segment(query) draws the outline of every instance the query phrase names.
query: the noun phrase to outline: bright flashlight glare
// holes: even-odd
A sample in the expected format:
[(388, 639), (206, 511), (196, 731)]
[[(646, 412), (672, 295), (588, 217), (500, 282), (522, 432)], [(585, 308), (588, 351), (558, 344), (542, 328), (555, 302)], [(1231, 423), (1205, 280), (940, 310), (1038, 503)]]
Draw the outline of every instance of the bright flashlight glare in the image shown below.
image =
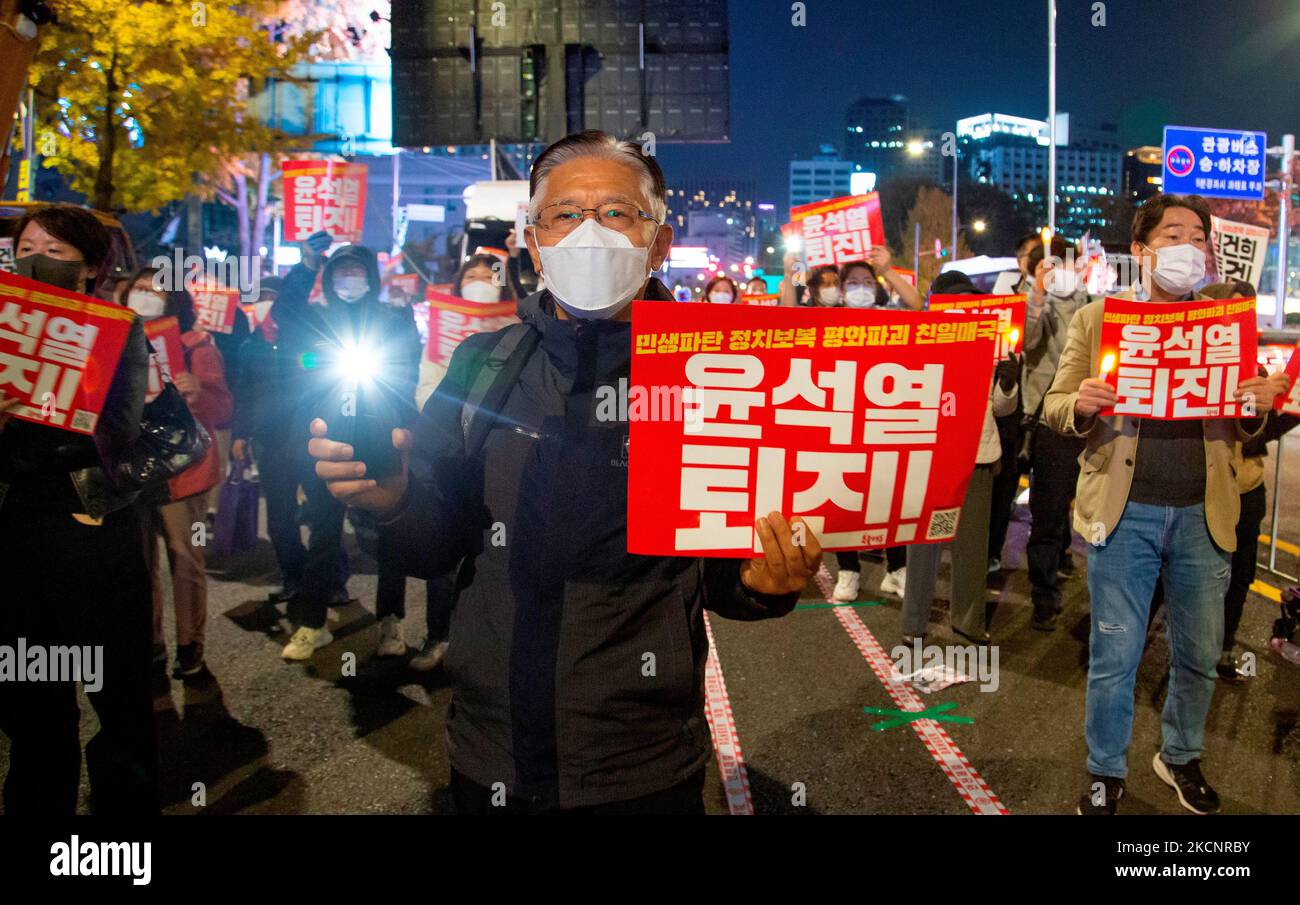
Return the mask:
[(343, 347), (339, 362), (340, 374), (351, 382), (358, 383), (368, 381), (375, 377), (379, 370), (379, 358), (375, 351), (367, 345), (349, 344)]
[(1103, 376), (1109, 373), (1114, 368), (1115, 362), (1115, 354), (1108, 353), (1103, 357), (1100, 368), (1100, 372)]

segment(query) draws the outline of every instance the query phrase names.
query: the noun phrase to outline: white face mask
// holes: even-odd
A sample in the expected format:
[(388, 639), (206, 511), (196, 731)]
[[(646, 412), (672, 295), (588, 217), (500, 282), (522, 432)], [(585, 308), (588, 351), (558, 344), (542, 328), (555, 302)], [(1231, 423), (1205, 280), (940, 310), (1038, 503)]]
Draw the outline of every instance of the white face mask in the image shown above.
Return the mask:
[(590, 219), (586, 220), (554, 246), (538, 246), (547, 288), (560, 306), (572, 316), (587, 319), (609, 318), (621, 311), (640, 291), (649, 274), (649, 248), (634, 247), (627, 235), (603, 226)]
[(128, 307), (143, 319), (151, 319), (161, 316), (165, 309), (165, 300), (156, 294), (145, 290), (131, 290), (128, 295), (127, 301)]
[(821, 288), (817, 293), (816, 297), (817, 303), (823, 306), (838, 306), (840, 303), (840, 295), (838, 287)]
[(468, 301), (479, 303), (494, 303), (500, 301), (500, 288), (490, 283), (478, 280), (463, 283), (461, 289), (461, 297)]
[(733, 301), (733, 293), (723, 290), (718, 290), (710, 293), (709, 298), (709, 302), (717, 304), (731, 304)]
[(864, 308), (874, 306), (876, 299), (876, 294), (872, 288), (862, 285), (853, 285), (846, 288), (844, 297), (845, 303), (848, 307), (857, 308)]
[(363, 275), (345, 275), (336, 277), (333, 284), (335, 294), (345, 302), (354, 302), (365, 296), (369, 290), (369, 280)]
[(1157, 261), (1152, 275), (1156, 283), (1167, 293), (1180, 297), (1190, 292), (1205, 276), (1206, 264), (1204, 251), (1189, 243), (1154, 249)]

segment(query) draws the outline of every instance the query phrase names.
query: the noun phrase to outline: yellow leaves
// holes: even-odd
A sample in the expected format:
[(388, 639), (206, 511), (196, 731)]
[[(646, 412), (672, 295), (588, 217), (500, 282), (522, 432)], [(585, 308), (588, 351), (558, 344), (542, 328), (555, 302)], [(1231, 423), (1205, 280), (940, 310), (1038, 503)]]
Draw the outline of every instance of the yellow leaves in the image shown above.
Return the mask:
[[(247, 88), (303, 60), (301, 42), (272, 43), (264, 24), (276, 4), (268, 0), (247, 0), (239, 5), (207, 3), (201, 25), (196, 25), (190, 2), (121, 2), (117, 0), (61, 0), (58, 25), (48, 29), (31, 73), (42, 128), (59, 132), (59, 154), (46, 160), (70, 178), (73, 188), (87, 195), (100, 208), (152, 209), (185, 196), (196, 184), (219, 174), (226, 158), (274, 144), (274, 135), (249, 112)], [(112, 195), (95, 194), (96, 179), (103, 170), (111, 176)]]

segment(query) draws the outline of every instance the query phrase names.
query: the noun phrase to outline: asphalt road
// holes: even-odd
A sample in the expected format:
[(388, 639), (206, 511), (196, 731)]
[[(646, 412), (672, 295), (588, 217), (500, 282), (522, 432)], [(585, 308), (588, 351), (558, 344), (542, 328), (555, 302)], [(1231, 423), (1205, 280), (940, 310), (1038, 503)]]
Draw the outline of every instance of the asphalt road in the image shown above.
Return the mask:
[[(449, 813), (443, 722), (449, 692), (440, 674), (413, 674), (403, 660), (377, 659), (373, 564), (347, 538), (354, 552), (353, 603), (330, 611), (334, 641), (307, 664), (287, 664), (278, 655), (288, 633), (279, 612), (263, 601), (276, 580), (269, 543), (233, 568), (213, 563), (208, 640), (212, 681), (188, 685), (173, 681), (170, 699), (159, 700), (165, 809), (169, 813)], [(750, 624), (710, 620), (756, 813), (972, 813), (910, 724), (873, 731), (882, 718), (862, 708), (899, 709), (845, 627), (858, 619), (886, 651), (899, 642), (899, 600), (875, 594), (883, 567), (864, 561), (862, 604), (837, 614), (811, 585), (801, 608), (784, 619)], [(1009, 813), (1070, 813), (1086, 782), (1082, 733), (1089, 616), (1084, 545), (1076, 538), (1076, 575), (1067, 582), (1059, 630), (1045, 634), (1031, 629), (1027, 579), (1021, 559), (1027, 513), (1020, 507), (1004, 556), (1005, 570), (990, 582), (991, 633), (998, 650), (998, 687), (987, 692), (970, 682), (918, 697), (926, 707), (956, 703), (945, 715), (974, 718), (972, 723), (938, 723)], [(1300, 805), (1300, 668), (1283, 661), (1266, 646), (1276, 605), (1252, 593), (1239, 635), (1240, 649), (1256, 657), (1257, 676), (1242, 686), (1218, 685), (1207, 729), (1204, 769), (1228, 813), (1298, 813)], [(1126, 813), (1182, 813), (1173, 793), (1152, 774), (1150, 760), (1159, 743), (1160, 711), (1167, 685), (1168, 655), (1164, 635), (1153, 631), (1139, 672)], [(413, 646), (422, 639), (424, 602), (421, 582), (408, 581), (406, 631)], [(721, 775), (711, 763), (705, 792), (710, 813), (728, 813)], [(1293, 499), (1300, 472), (1300, 438), (1286, 454), (1283, 499)], [(946, 627), (946, 604), (936, 603), (928, 642), (956, 641)], [(1291, 513), (1285, 503), (1280, 536), (1300, 541), (1300, 507)], [(83, 700), (83, 738), (94, 734), (95, 716)], [(1300, 573), (1297, 557), (1281, 553), (1278, 568)], [(342, 676), (345, 654), (355, 654), (356, 677)], [(0, 773), (7, 766), (8, 742), (0, 736)], [(936, 593), (946, 598), (946, 563)], [(201, 782), (204, 808), (193, 804)], [(1260, 573), (1277, 588), (1288, 582)]]

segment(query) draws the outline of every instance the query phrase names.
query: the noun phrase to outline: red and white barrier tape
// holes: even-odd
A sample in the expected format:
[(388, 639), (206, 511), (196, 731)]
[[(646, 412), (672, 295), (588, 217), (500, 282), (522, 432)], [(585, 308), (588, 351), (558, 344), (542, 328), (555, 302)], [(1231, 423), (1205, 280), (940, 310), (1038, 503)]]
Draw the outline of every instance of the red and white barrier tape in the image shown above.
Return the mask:
[(714, 746), (730, 813), (734, 815), (754, 815), (753, 806), (746, 768), (737, 733), (731, 707), (707, 612), (704, 619), (708, 645), (708, 654), (705, 668), (706, 718)]
[[(922, 741), (933, 758), (975, 814), (989, 815), (1010, 813), (938, 722), (930, 719), (913, 720), (910, 725)], [(908, 712), (918, 712), (927, 708), (918, 694), (909, 684), (889, 681), (895, 673), (892, 660), (852, 607), (835, 606), (834, 613), (898, 708)], [(827, 602), (833, 604), (833, 583), (830, 573), (823, 564), (817, 575), (817, 582)]]

